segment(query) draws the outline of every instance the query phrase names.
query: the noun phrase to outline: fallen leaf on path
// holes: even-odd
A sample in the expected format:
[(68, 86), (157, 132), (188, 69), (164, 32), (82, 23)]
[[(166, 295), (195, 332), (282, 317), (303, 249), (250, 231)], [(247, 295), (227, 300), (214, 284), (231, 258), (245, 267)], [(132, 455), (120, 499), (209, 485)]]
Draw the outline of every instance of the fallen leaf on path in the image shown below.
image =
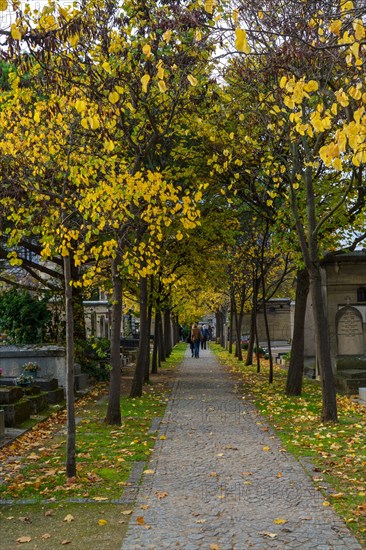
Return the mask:
[(128, 515), (132, 514), (133, 510), (126, 510), (121, 513), (124, 515)]
[(43, 534), (41, 537), (41, 539), (46, 540), (50, 538), (51, 538), (51, 534), (47, 533)]
[(145, 521), (143, 516), (138, 516), (136, 519), (137, 523), (140, 525), (145, 525)]
[(274, 538), (278, 536), (276, 533), (266, 532), (260, 532), (259, 534), (272, 538)]
[(155, 474), (155, 470), (151, 469), (148, 469), (146, 470), (142, 473), (149, 475)]
[(47, 510), (46, 512), (45, 510), (44, 516), (49, 517), (53, 516), (53, 511), (51, 510)]
[(66, 515), (63, 521), (66, 522), (70, 522), (74, 521), (74, 517), (70, 514)]
[(16, 539), (16, 542), (23, 544), (21, 543), (27, 543), (31, 541), (33, 539), (29, 536), (23, 536)]
[(282, 472), (278, 472), (276, 476), (277, 478), (281, 478), (283, 476)]
[(210, 544), (210, 550), (221, 550), (221, 546), (217, 544)]
[(19, 516), (19, 521), (26, 523), (26, 522), (30, 523), (32, 522), (31, 518), (22, 516), (20, 518)]
[(61, 544), (62, 545), (66, 545), (71, 544), (71, 540), (66, 539), (62, 541)]
[(108, 500), (108, 497), (99, 497), (97, 496), (92, 498), (94, 499), (92, 500), (97, 501), (104, 501)]
[(287, 523), (288, 520), (282, 518), (278, 518), (274, 520), (273, 523), (279, 525)]
[(5, 519), (10, 520), (14, 519), (14, 516), (10, 516)]
[(266, 446), (265, 446), (261, 449), (264, 451), (269, 451), (270, 449), (270, 447)]
[(159, 439), (162, 440), (166, 440), (166, 436), (165, 435), (161, 435)]
[(335, 499), (339, 499), (344, 497), (344, 493), (340, 492), (338, 493), (332, 493), (329, 495), (330, 497)]
[(166, 492), (156, 491), (155, 495), (160, 499), (166, 498), (168, 495), (168, 493)]
[(103, 519), (99, 519), (98, 522), (99, 525), (103, 526), (107, 524), (108, 523), (107, 520)]
[(218, 473), (214, 471), (210, 473), (210, 476), (213, 477), (217, 477), (218, 475)]
[(206, 519), (199, 519), (195, 521), (195, 523), (202, 524), (206, 522)]
[(141, 505), (140, 508), (144, 510), (146, 510), (150, 508), (150, 505)]

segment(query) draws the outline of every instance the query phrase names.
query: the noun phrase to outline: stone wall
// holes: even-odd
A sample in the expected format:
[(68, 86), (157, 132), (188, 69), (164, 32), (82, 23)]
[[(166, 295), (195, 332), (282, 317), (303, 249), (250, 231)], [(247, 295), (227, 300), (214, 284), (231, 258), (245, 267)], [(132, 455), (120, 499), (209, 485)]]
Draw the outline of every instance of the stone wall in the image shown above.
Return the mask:
[(23, 373), (22, 365), (30, 361), (37, 362), (41, 368), (38, 374), (39, 377), (46, 378), (56, 378), (60, 386), (66, 386), (66, 374), (65, 349), (60, 346), (30, 346), (0, 346), (0, 367), (3, 371), (3, 376), (16, 377)]

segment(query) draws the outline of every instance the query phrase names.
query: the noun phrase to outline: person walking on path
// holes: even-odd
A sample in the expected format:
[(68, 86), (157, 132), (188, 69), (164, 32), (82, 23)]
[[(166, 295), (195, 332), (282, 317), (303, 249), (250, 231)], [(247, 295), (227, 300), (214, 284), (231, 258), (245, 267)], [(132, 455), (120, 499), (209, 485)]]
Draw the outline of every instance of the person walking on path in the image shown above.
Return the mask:
[(207, 345), (208, 333), (207, 325), (203, 325), (202, 329), (201, 333), (202, 331), (201, 349), (207, 349)]
[(194, 323), (191, 330), (191, 339), (193, 343), (194, 347), (194, 356), (195, 358), (199, 358), (200, 343), (202, 339), (202, 334), (200, 329), (197, 324), (198, 323)]
[(137, 480), (138, 495), (121, 550), (159, 550), (163, 549), (206, 550), (212, 549), (227, 550), (362, 550), (360, 545), (352, 535), (345, 524), (331, 508), (323, 505), (324, 497), (314, 486), (309, 476), (297, 460), (285, 452), (278, 437), (272, 432), (249, 399), (236, 393), (236, 381), (219, 362), (209, 348), (205, 353), (198, 370), (187, 349), (186, 357), (180, 366), (176, 382), (157, 436), (153, 458), (147, 466), (141, 485)]

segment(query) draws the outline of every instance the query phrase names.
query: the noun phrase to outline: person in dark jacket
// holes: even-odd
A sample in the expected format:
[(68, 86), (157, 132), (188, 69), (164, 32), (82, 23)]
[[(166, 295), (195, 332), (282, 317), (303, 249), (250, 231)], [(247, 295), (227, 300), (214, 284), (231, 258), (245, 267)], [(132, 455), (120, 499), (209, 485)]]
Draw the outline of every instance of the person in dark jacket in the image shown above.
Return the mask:
[(199, 356), (200, 343), (202, 339), (202, 334), (200, 329), (197, 324), (198, 323), (194, 323), (191, 330), (191, 337), (194, 347), (194, 354), (195, 358), (198, 358)]

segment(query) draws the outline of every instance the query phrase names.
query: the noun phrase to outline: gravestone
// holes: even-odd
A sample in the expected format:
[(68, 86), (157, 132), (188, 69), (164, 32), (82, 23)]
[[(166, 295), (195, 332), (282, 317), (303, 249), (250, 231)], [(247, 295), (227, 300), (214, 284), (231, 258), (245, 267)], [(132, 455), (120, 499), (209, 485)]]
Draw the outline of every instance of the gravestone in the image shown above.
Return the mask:
[(358, 310), (350, 306), (345, 306), (337, 312), (336, 321), (337, 338), (338, 348), (338, 355), (361, 355), (365, 353), (365, 351), (362, 316)]

